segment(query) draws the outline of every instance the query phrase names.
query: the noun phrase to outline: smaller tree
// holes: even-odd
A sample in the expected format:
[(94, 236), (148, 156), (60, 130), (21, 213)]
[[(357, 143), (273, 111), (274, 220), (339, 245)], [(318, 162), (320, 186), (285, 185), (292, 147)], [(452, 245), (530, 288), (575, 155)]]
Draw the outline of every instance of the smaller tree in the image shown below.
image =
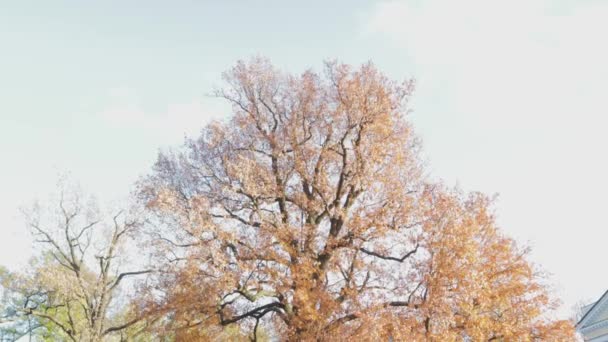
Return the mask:
[(74, 188), (62, 185), (54, 205), (47, 207), (36, 205), (30, 210), (24, 211), (28, 225), (42, 254), (31, 263), (29, 269), (21, 273), (4, 272), (1, 276), (3, 297), (2, 316), (5, 331), (12, 331), (14, 338), (38, 328), (38, 335), (52, 340), (99, 341), (110, 335), (123, 336), (119, 333), (141, 321), (143, 317), (118, 309), (126, 299), (126, 294), (120, 291), (121, 284), (131, 277), (151, 273), (150, 269), (124, 271), (125, 261), (125, 245), (134, 231), (141, 223), (134, 211), (120, 210), (109, 217), (103, 217), (93, 198), (87, 198)]

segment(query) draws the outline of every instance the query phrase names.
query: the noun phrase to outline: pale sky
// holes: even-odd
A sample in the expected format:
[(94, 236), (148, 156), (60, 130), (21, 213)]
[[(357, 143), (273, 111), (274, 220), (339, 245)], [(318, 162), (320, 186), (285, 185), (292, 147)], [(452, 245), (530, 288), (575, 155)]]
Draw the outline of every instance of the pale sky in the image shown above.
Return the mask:
[(223, 102), (204, 96), (216, 85), (221, 85), (220, 75), (238, 59), (262, 54), (287, 71), (300, 72), (309, 67), (319, 68), (325, 58), (356, 64), (370, 60), (394, 79), (416, 78), (418, 82), (411, 119), (423, 141), (432, 177), (463, 188), (499, 194), (496, 210), (503, 232), (534, 248), (530, 259), (550, 273), (550, 282), (564, 302), (561, 312), (567, 316), (576, 301), (597, 299), (608, 287), (608, 273), (603, 265), (608, 237), (605, 209), (608, 188), (607, 119), (608, 45), (604, 44), (608, 30), (608, 1), (575, 1), (524, 0), (500, 1), (475, 0), (313, 1), (41, 1), (2, 3), (0, 14), (0, 263), (14, 268), (24, 264), (32, 252), (31, 242), (17, 208), (53, 191), (58, 174), (67, 171), (87, 189), (107, 201), (124, 196), (138, 177), (148, 172), (159, 148), (179, 145), (185, 135), (194, 135), (209, 119), (226, 117), (230, 112)]

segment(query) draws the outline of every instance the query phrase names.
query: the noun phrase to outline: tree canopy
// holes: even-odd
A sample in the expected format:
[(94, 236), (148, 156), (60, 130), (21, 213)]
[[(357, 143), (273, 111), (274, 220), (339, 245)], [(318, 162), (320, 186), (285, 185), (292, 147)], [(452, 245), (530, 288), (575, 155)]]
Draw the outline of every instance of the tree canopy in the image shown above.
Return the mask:
[(173, 271), (160, 279), (157, 289), (163, 293), (162, 305), (187, 325), (222, 326), (239, 325), (254, 337), (260, 325), (290, 340), (350, 338), (412, 340), (440, 340), (561, 339), (572, 333), (569, 323), (545, 321), (544, 315), (553, 304), (533, 267), (525, 259), (526, 252), (498, 231), (488, 197), (480, 193), (466, 194), (428, 180), (418, 153), (420, 145), (408, 120), (408, 102), (415, 84), (410, 80), (400, 83), (388, 79), (369, 63), (357, 69), (334, 62), (327, 63), (322, 74), (309, 71), (297, 76), (280, 72), (264, 59), (240, 62), (223, 76), (229, 86), (215, 93), (232, 104), (233, 116), (227, 123), (214, 122), (203, 129), (199, 138), (189, 139), (180, 150), (161, 153), (152, 175), (140, 184), (141, 197), (162, 222), (155, 233), (166, 242), (158, 246), (161, 254), (181, 252), (167, 263)]
[(133, 310), (128, 310), (127, 298), (121, 298), (121, 284), (128, 278), (149, 273), (149, 269), (123, 271), (125, 260), (124, 243), (140, 224), (138, 215), (121, 210), (105, 218), (92, 198), (88, 198), (71, 185), (62, 184), (56, 197), (46, 206), (37, 205), (25, 212), (28, 226), (42, 252), (24, 272), (0, 272), (4, 297), (2, 301), (2, 323), (11, 323), (4, 327), (0, 326), (0, 331), (10, 340), (32, 333), (45, 340), (86, 341), (94, 342), (119, 336), (122, 331), (139, 323), (144, 317)]

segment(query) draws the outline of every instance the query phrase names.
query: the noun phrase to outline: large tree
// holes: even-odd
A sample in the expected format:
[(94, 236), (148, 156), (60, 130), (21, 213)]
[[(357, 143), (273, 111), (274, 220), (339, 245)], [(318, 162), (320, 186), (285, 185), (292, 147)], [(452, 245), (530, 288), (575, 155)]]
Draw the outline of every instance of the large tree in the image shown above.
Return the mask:
[(214, 122), (203, 129), (199, 138), (188, 140), (182, 149), (161, 153), (152, 175), (141, 183), (141, 197), (156, 218), (150, 235), (164, 271), (150, 290), (148, 310), (167, 313), (166, 328), (186, 338), (211, 336), (226, 326), (236, 326), (255, 340), (260, 329), (293, 340), (332, 340), (356, 337), (372, 340), (391, 337), (396, 340), (558, 340), (572, 337), (570, 323), (549, 321), (546, 314), (554, 304), (537, 273), (524, 257), (527, 252), (497, 230), (489, 199), (481, 194), (465, 194), (428, 181), (418, 154), (419, 144), (408, 121), (407, 102), (414, 88), (411, 81), (400, 83), (389, 80), (369, 63), (357, 69), (338, 63), (327, 63), (323, 74), (308, 71), (300, 75), (289, 75), (275, 69), (266, 59), (256, 59), (239, 63), (224, 75), (228, 86), (216, 93), (231, 103), (235, 115), (227, 122)]

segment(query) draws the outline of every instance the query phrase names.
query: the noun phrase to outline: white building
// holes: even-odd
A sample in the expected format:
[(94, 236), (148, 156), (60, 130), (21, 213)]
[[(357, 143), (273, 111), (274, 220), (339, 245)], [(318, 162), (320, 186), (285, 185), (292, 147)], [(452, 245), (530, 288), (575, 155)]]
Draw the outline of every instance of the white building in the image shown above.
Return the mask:
[(577, 324), (576, 327), (583, 337), (584, 341), (595, 342), (608, 342), (608, 291), (606, 291), (597, 302), (587, 305), (582, 309), (583, 315)]

